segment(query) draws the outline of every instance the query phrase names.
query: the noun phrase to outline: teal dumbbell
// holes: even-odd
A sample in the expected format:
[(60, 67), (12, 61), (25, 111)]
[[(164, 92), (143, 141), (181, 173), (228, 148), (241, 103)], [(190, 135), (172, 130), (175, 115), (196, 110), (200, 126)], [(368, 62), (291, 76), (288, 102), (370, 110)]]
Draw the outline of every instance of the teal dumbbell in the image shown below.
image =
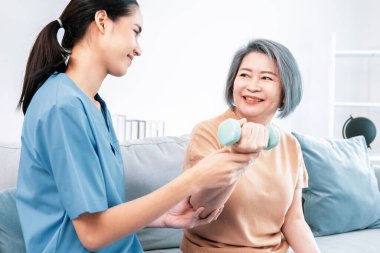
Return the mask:
[[(229, 118), (224, 121), (219, 125), (218, 130), (218, 138), (220, 142), (221, 143), (226, 146), (228, 146), (232, 145), (236, 143), (240, 140), (241, 134), (241, 127), (238, 121), (234, 119)], [(272, 126), (273, 125), (269, 125), (267, 126), (268, 134), (268, 142), (267, 146), (264, 150), (268, 150), (273, 148), (279, 144), (280, 138), (280, 134), (277, 128)]]

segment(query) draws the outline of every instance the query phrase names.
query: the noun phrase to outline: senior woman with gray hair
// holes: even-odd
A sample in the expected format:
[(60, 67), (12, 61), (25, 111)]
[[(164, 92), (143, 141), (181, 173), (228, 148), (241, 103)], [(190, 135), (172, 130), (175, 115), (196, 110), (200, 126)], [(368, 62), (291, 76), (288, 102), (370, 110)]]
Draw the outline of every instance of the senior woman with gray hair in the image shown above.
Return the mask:
[(302, 98), (302, 85), (300, 72), (293, 56), (287, 48), (276, 42), (259, 38), (250, 42), (235, 54), (229, 72), (225, 89), (225, 96), (229, 109), (217, 117), (200, 123), (194, 128), (185, 158), (184, 169), (189, 169), (204, 157), (216, 150), (226, 148), (218, 142), (217, 133), (219, 124), (229, 117), (238, 120), (242, 128), (240, 141), (230, 148), (231, 152), (256, 154), (254, 159), (236, 182), (230, 186), (203, 190), (191, 196), (190, 202), (194, 208), (202, 206), (207, 207), (201, 214), (204, 218), (215, 209), (225, 206), (218, 220), (203, 226), (185, 230), (181, 248), (184, 253), (286, 253), (290, 245), (296, 253), (306, 252), (311, 253), (320, 252), (310, 229), (305, 221), (302, 210), (302, 188), (307, 187), (308, 179), (299, 143), (292, 135), (278, 128), (280, 133), (279, 145), (270, 150), (264, 150), (268, 139), (268, 131), (265, 126), (270, 124), (277, 111), (279, 118), (284, 118), (294, 111)]

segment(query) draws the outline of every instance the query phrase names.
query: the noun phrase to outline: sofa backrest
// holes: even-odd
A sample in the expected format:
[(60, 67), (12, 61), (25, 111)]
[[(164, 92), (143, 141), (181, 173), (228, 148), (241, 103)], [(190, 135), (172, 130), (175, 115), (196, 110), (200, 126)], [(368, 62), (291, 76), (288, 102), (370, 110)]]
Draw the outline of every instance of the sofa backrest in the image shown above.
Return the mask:
[[(121, 151), (123, 157), (125, 169), (126, 189), (126, 195), (127, 201), (132, 200), (145, 195), (157, 189), (179, 175), (182, 171), (182, 163), (184, 158), (184, 154), (188, 141), (188, 136), (178, 138), (176, 137), (158, 137), (132, 141), (120, 145)], [(183, 236), (182, 230), (165, 228), (145, 228), (137, 233), (144, 250), (148, 250), (178, 248)]]
[[(130, 141), (120, 145), (125, 167), (126, 191), (127, 200), (132, 200), (153, 191), (166, 183), (181, 173), (183, 157), (188, 141), (188, 135), (181, 137), (157, 137)], [(14, 238), (13, 244), (8, 247), (20, 247), (20, 239), (23, 236), (19, 234), (19, 238), (15, 238), (14, 231), (20, 231), (18, 220), (14, 221), (14, 215), (18, 210), (9, 213), (9, 208), (16, 209), (14, 203), (14, 194), (15, 190), (3, 190), (16, 185), (20, 151), (20, 144), (10, 143), (0, 143), (0, 204), (9, 206), (8, 211), (0, 210), (1, 221), (9, 220), (13, 220), (15, 224), (11, 224), (14, 228), (11, 232), (3, 231), (0, 223), (0, 245), (2, 245), (4, 240), (10, 244), (8, 239), (10, 235)], [(145, 250), (174, 248), (178, 247), (182, 236), (182, 230), (155, 228), (147, 228), (137, 233)], [(375, 169), (380, 191), (380, 166), (376, 166)], [(6, 251), (1, 248), (0, 252), (5, 253), (15, 251)]]
[[(147, 161), (150, 159), (142, 160), (142, 154), (138, 153), (139, 148), (144, 152), (150, 151), (149, 146), (156, 152), (160, 152), (164, 156), (159, 156), (158, 153), (151, 154), (150, 152), (146, 153), (146, 157), (153, 157), (155, 160), (154, 165), (160, 164), (160, 166), (168, 163), (171, 167), (165, 171), (166, 175), (161, 171), (160, 177), (157, 179), (143, 179), (157, 182), (159, 179), (164, 179), (159, 182), (166, 182), (165, 180), (172, 178), (180, 173), (180, 171), (172, 171), (173, 161), (183, 162), (174, 158), (183, 159), (183, 153), (186, 147), (189, 136), (185, 135), (181, 137), (158, 137), (129, 141), (120, 145), (123, 156), (127, 182), (128, 180), (128, 175), (135, 173), (142, 173), (147, 170), (156, 174), (155, 167), (144, 168), (140, 167), (134, 167), (137, 165), (146, 165), (143, 163), (139, 163), (137, 159), (140, 161)], [(21, 143), (10, 142), (0, 142), (0, 191), (9, 188), (16, 187)], [(380, 190), (380, 164), (374, 165), (374, 166), (374, 167)], [(139, 192), (133, 191), (130, 196), (138, 196)], [(128, 150), (131, 150), (135, 152), (136, 156), (128, 154)], [(151, 187), (152, 190), (154, 187), (146, 181), (145, 186)], [(133, 185), (127, 185), (127, 190), (131, 189), (128, 187)]]
[(16, 186), (18, 170), (20, 153), (20, 143), (0, 143), (0, 190), (10, 188)]

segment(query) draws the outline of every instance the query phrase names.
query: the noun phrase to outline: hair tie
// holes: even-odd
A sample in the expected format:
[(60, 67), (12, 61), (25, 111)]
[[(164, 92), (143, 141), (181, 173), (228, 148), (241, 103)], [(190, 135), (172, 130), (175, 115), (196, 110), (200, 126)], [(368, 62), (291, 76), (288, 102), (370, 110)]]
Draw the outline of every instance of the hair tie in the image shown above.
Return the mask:
[(58, 17), (57, 21), (59, 24), (62, 29), (63, 27), (63, 26), (62, 22)]

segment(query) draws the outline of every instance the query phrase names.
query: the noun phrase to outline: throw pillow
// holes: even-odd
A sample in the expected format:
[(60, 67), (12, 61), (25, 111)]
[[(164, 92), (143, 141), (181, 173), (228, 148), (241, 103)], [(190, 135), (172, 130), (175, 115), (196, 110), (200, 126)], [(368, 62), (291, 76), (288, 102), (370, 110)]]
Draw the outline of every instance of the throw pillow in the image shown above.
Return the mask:
[(365, 140), (363, 136), (359, 136), (348, 139), (326, 139), (309, 136), (292, 132), (301, 145), (304, 160), (309, 176), (309, 188), (304, 189), (303, 194), (305, 218), (315, 236), (320, 236), (346, 232), (368, 228), (380, 228), (380, 193), (378, 189), (378, 184), (373, 169), (370, 164)]

